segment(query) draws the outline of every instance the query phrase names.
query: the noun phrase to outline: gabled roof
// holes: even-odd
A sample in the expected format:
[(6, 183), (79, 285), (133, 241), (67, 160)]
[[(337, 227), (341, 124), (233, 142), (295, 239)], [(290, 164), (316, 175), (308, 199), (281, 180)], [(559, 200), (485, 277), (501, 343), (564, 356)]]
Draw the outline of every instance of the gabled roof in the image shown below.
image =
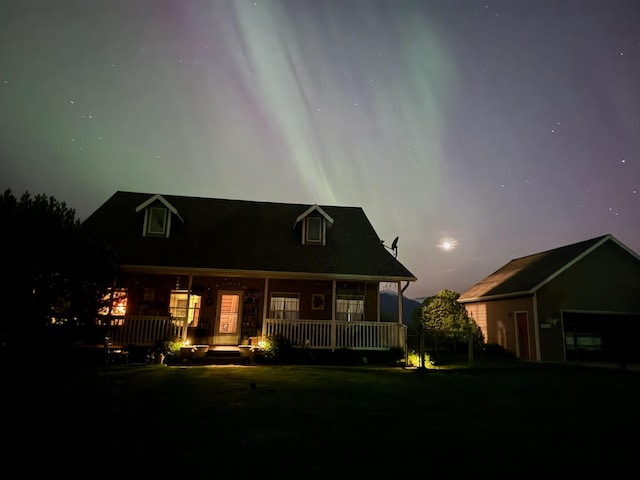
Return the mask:
[[(362, 209), (358, 207), (321, 206), (166, 195), (157, 196), (147, 193), (118, 191), (82, 223), (84, 227), (103, 238), (117, 250), (117, 263), (124, 267), (148, 267), (153, 269), (181, 271), (187, 269), (211, 273), (287, 276), (294, 278), (309, 278), (370, 279), (376, 281), (415, 281), (416, 277), (386, 250)], [(170, 238), (157, 238), (143, 237), (140, 233), (141, 219), (134, 210), (152, 199), (163, 199), (181, 215), (183, 222), (172, 227)], [(300, 233), (292, 228), (298, 218), (315, 210), (334, 222), (324, 246), (302, 245)]]
[(294, 226), (296, 225), (310, 214), (315, 211), (319, 213), (324, 217), (329, 224), (333, 224), (334, 220), (319, 206), (316, 204), (314, 204), (296, 218)]
[(180, 220), (184, 222), (182, 218), (175, 207), (168, 202), (163, 196), (159, 194), (155, 194), (146, 200), (135, 208), (135, 212), (141, 211), (153, 204), (154, 202), (158, 201), (163, 204), (166, 208), (179, 218)]
[(514, 259), (461, 294), (457, 301), (462, 303), (480, 300), (487, 300), (513, 297), (532, 294), (580, 260), (607, 242), (613, 242), (640, 261), (638, 255), (609, 234), (531, 255)]

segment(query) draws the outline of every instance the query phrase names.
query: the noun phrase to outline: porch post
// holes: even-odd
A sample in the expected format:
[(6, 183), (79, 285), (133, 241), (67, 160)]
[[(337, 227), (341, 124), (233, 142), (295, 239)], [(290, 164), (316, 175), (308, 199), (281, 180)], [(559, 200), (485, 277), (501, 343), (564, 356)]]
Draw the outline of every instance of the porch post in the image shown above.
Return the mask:
[(397, 292), (398, 302), (398, 307), (399, 323), (402, 324), (403, 322), (402, 318), (403, 316), (403, 295), (401, 287), (401, 282), (399, 281), (397, 282), (397, 286), (398, 294)]
[(190, 301), (192, 285), (192, 281), (193, 275), (189, 273), (188, 280), (187, 300), (186, 305), (186, 316), (183, 320), (182, 337), (182, 341), (185, 342), (187, 341), (188, 329), (189, 321), (189, 315), (191, 310), (190, 305)]
[(336, 297), (337, 287), (336, 280), (332, 280), (332, 313), (331, 336), (331, 351), (334, 352), (336, 344)]
[(377, 305), (376, 303), (377, 309), (376, 315), (377, 317), (377, 322), (380, 322), (381, 320), (380, 316), (381, 310), (380, 291), (380, 284), (378, 281), (376, 289), (377, 291)]
[(266, 276), (264, 285), (263, 302), (262, 330), (261, 336), (263, 340), (266, 335), (267, 331), (267, 327), (268, 309), (268, 302), (269, 302), (268, 298), (269, 278)]
[(403, 318), (403, 294), (401, 286), (401, 281), (397, 281), (398, 313), (398, 324), (399, 322), (398, 331), (397, 346), (404, 349), (404, 340), (401, 333), (402, 332)]

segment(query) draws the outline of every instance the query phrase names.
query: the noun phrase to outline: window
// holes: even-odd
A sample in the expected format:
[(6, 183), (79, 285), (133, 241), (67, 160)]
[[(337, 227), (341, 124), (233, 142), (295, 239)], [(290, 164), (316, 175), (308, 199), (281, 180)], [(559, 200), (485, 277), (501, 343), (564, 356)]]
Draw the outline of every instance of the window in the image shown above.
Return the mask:
[(352, 296), (338, 295), (336, 301), (336, 319), (339, 321), (364, 321), (364, 296)]
[(319, 217), (308, 217), (306, 220), (306, 242), (318, 243), (323, 241), (322, 229), (322, 219)]
[(127, 309), (128, 292), (126, 288), (109, 288), (106, 294), (102, 295), (101, 303), (98, 312), (99, 318), (106, 319), (108, 325), (122, 325)]
[(172, 318), (181, 319), (187, 318), (188, 326), (193, 327), (198, 326), (201, 301), (201, 296), (193, 294), (189, 295), (187, 290), (175, 290), (171, 292), (169, 310), (169, 312)]
[(147, 233), (151, 235), (159, 235), (163, 236), (166, 234), (167, 220), (168, 211), (166, 208), (156, 207), (151, 207), (148, 211)]
[(270, 312), (270, 318), (274, 319), (297, 320), (299, 319), (299, 294), (279, 293), (274, 293), (271, 295)]

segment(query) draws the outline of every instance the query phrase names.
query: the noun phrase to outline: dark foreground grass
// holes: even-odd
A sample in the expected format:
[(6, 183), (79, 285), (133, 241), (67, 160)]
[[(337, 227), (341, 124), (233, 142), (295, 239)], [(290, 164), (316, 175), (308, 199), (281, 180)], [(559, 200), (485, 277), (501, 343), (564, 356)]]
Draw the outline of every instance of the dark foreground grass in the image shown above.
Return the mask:
[(482, 368), (426, 371), (381, 367), (299, 366), (117, 366), (67, 370), (38, 367), (15, 369), (5, 375), (5, 393), (11, 400), (5, 409), (6, 468), (15, 460), (24, 474), (41, 471), (70, 478), (173, 478), (233, 476), (263, 478), (434, 478), (533, 478), (541, 476), (576, 478), (636, 478), (640, 420), (640, 374), (627, 371), (571, 367)]

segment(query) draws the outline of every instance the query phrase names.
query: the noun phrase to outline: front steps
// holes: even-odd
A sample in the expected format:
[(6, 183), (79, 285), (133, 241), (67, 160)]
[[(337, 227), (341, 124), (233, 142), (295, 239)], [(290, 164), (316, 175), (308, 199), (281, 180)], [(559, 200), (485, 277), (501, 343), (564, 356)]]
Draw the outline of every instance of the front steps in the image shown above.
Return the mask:
[(253, 363), (253, 359), (250, 350), (242, 347), (234, 346), (210, 346), (206, 352), (189, 352), (181, 351), (179, 357), (174, 359), (171, 363), (193, 365), (248, 365)]

